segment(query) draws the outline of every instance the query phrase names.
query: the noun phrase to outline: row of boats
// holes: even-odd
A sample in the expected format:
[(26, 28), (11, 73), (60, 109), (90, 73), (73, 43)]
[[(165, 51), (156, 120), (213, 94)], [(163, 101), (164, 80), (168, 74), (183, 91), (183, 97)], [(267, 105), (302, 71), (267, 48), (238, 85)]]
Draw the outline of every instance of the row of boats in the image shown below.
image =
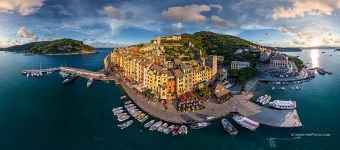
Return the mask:
[[(64, 84), (69, 83), (70, 83), (76, 79), (76, 75), (66, 72), (60, 71), (59, 74), (63, 77), (61, 78), (65, 78), (63, 81)], [(87, 88), (89, 88), (92, 84), (94, 80), (92, 79), (94, 78), (90, 78), (87, 82)]]
[[(273, 86), (272, 89), (273, 90), (277, 89), (285, 91), (286, 89), (284, 86), (276, 88)], [(301, 90), (301, 87), (297, 86), (292, 86), (291, 89), (294, 90), (299, 90), (297, 91)]]
[(272, 102), (270, 102), (271, 98), (271, 96), (267, 95), (263, 95), (265, 96), (261, 96), (255, 101), (258, 103), (262, 105), (265, 105), (269, 103), (270, 106), (277, 109), (289, 110), (294, 109), (297, 107), (296, 102), (297, 101), (288, 100), (290, 101), (282, 100), (275, 100)]

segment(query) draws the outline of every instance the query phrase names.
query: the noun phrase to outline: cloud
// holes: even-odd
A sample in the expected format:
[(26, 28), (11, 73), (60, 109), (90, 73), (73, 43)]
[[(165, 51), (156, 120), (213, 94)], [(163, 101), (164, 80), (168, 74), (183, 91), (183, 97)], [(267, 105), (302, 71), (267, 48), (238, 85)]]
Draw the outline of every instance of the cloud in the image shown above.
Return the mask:
[(333, 11), (340, 8), (340, 1), (338, 0), (290, 0), (291, 6), (286, 8), (282, 6), (279, 6), (275, 8), (274, 7), (273, 14), (270, 16), (274, 19), (289, 18), (304, 17), (306, 14), (311, 15), (318, 15), (316, 16), (323, 15), (332, 15)]
[(36, 42), (39, 38), (33, 33), (28, 32), (25, 28), (26, 27), (21, 27), (17, 32), (16, 34), (21, 37), (24, 38), (29, 42)]
[(0, 3), (0, 12), (5, 13), (13, 13), (17, 11), (21, 14), (19, 15), (25, 16), (33, 14), (37, 12), (43, 5), (43, 2), (46, 0), (1, 0)]
[(227, 28), (232, 27), (235, 25), (230, 21), (228, 21), (221, 18), (217, 16), (211, 16), (211, 19), (210, 17), (212, 24), (213, 22), (213, 25), (221, 27), (225, 27)]
[(196, 4), (192, 5), (180, 6), (175, 7), (171, 7), (166, 10), (163, 11), (162, 14), (163, 17), (177, 21), (193, 21), (198, 23), (202, 23), (206, 22), (207, 19), (206, 16), (205, 16), (200, 13), (210, 11), (214, 8), (216, 8), (219, 10), (223, 9), (222, 8), (222, 6), (218, 5), (210, 4), (212, 5), (195, 5)]
[(176, 23), (175, 23), (171, 25), (173, 29), (180, 30), (178, 29), (183, 29), (184, 27), (184, 25), (180, 22)]
[(285, 34), (289, 33), (288, 32), (288, 29), (284, 27), (282, 27), (282, 26), (278, 28), (279, 31)]
[(119, 9), (116, 8), (112, 6), (104, 6), (103, 9), (99, 10), (98, 12), (99, 14), (108, 16), (112, 18), (120, 18), (121, 15)]

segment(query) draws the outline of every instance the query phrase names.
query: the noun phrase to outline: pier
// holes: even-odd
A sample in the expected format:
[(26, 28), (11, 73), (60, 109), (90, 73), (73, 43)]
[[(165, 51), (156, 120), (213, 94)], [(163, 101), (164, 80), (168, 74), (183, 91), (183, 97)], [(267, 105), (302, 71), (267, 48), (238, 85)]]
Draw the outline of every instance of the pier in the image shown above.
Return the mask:
[(21, 73), (24, 74), (31, 74), (48, 73), (60, 71), (65, 72), (72, 74), (73, 74), (76, 76), (88, 79), (93, 78), (91, 79), (98, 80), (113, 80), (112, 78), (108, 77), (102, 72), (96, 71), (98, 72), (79, 68), (67, 67), (52, 67), (54, 68), (42, 69), (22, 70)]

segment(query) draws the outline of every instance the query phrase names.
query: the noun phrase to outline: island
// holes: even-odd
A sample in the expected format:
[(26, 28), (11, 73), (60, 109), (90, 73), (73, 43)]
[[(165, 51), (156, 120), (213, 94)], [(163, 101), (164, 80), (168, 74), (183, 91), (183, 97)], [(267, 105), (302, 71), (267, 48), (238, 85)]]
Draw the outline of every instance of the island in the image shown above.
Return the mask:
[(28, 43), (21, 45), (17, 45), (6, 48), (0, 48), (1, 51), (24, 52), (28, 55), (33, 54), (56, 55), (65, 55), (86, 54), (92, 54), (97, 53), (95, 49), (95, 48), (85, 44), (81, 41), (70, 39), (59, 39), (57, 40), (49, 41), (45, 41)]

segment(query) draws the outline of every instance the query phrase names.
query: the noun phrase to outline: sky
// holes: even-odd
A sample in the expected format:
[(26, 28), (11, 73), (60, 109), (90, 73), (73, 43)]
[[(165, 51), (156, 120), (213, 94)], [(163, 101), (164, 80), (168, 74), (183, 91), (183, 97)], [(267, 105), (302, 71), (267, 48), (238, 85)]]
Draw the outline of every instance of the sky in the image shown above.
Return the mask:
[(156, 36), (164, 36), (173, 34), (190, 33), (201, 31), (209, 31), (237, 36), (261, 45), (270, 46), (293, 47), (334, 46), (340, 46), (340, 0), (208, 0), (94, 0), (0, 0), (0, 47), (6, 47), (30, 42), (69, 38), (80, 40), (95, 47), (110, 47), (125, 46), (139, 43), (148, 42)]

